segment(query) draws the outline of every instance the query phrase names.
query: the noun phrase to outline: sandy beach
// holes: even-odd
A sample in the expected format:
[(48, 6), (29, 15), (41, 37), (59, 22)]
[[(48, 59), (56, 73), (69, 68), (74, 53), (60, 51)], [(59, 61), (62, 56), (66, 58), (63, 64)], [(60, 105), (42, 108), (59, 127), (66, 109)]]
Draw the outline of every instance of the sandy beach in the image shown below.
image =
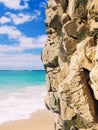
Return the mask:
[(33, 113), (30, 119), (15, 121), (9, 121), (11, 122), (4, 123), (0, 125), (0, 130), (54, 130), (54, 115), (52, 113), (45, 109), (46, 110), (38, 110), (37, 112)]

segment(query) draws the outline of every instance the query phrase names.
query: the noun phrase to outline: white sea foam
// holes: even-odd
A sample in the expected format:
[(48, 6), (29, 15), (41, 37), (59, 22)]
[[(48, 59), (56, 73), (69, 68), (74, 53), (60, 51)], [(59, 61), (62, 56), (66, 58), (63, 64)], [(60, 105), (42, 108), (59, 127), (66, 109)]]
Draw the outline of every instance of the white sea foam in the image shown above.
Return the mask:
[(46, 90), (44, 86), (38, 87), (40, 86), (35, 86), (37, 87), (27, 87), (19, 89), (13, 90), (14, 91), (8, 90), (4, 90), (0, 92), (0, 123), (6, 122), (9, 121), (24, 119), (28, 119), (32, 113), (33, 112), (37, 111), (39, 109), (43, 109), (45, 108), (44, 101), (44, 97), (46, 93)]

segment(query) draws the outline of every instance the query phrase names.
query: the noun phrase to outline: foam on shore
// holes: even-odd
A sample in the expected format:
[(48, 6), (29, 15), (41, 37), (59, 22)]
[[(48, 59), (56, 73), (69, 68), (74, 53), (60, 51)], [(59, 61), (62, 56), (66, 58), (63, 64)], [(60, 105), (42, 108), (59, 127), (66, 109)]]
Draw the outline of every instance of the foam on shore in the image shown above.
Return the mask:
[(46, 93), (46, 89), (45, 86), (28, 86), (30, 87), (26, 87), (12, 90), (13, 89), (9, 90), (5, 90), (7, 89), (1, 91), (0, 94), (0, 124), (6, 122), (15, 120), (26, 119), (30, 118), (31, 113), (36, 111), (40, 109), (44, 109), (45, 108), (44, 101), (44, 97)]
[(38, 110), (37, 112), (33, 113), (30, 119), (22, 120), (15, 121), (11, 121), (6, 123), (1, 124), (0, 126), (0, 130), (52, 130), (56, 129), (54, 127), (54, 117), (53, 113), (52, 113), (47, 110)]

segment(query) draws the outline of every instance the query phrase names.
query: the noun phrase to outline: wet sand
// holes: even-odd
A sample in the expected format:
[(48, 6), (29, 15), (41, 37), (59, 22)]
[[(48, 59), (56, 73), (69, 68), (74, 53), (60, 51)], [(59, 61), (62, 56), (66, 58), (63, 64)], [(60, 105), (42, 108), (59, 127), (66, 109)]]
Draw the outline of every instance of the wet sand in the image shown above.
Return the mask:
[(0, 130), (54, 130), (54, 115), (50, 112), (47, 110), (38, 110), (37, 112), (33, 113), (30, 119), (21, 120), (15, 121), (6, 122), (0, 125)]

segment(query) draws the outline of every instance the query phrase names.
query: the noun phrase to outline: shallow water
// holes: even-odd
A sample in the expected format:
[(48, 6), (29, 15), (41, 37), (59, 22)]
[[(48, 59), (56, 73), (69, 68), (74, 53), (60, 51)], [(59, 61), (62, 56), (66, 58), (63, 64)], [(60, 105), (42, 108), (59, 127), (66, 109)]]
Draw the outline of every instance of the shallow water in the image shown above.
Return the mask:
[(39, 109), (43, 109), (45, 108), (44, 103), (44, 97), (46, 93), (45, 76), (45, 71), (0, 71), (0, 123), (2, 123), (6, 121), (9, 121), (22, 119), (26, 119), (30, 117), (31, 113), (36, 111)]

